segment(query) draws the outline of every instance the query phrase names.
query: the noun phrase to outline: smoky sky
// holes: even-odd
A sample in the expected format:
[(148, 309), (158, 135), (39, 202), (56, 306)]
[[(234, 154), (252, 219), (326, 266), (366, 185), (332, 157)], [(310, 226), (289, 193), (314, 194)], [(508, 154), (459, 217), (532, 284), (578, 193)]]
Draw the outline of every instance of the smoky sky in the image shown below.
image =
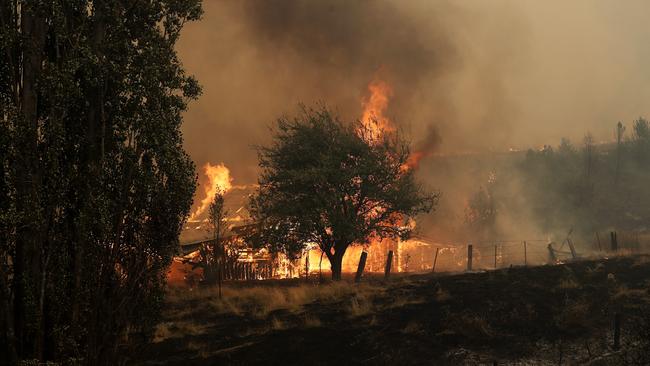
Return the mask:
[(183, 128), (186, 149), (199, 166), (208, 161), (215, 163), (223, 162), (231, 169), (235, 184), (254, 183), (257, 175), (257, 156), (252, 146), (269, 142), (268, 128), (279, 116), (296, 114), (299, 103), (328, 105), (346, 120), (359, 118), (368, 83), (376, 77), (388, 82), (393, 90), (387, 113), (417, 146), (435, 146), (439, 152), (496, 151), (558, 143), (565, 136), (578, 143), (588, 130), (598, 141), (611, 139), (616, 121), (628, 123), (635, 117), (649, 114), (650, 74), (646, 66), (650, 60), (650, 27), (645, 26), (644, 16), (650, 9), (650, 3), (643, 1), (614, 2), (605, 0), (547, 1), (515, 1), (369, 0), (365, 1), (253, 0), (232, 1), (204, 0), (204, 19), (186, 26), (178, 46), (179, 55), (188, 73), (196, 75), (205, 90), (200, 100), (191, 104)]

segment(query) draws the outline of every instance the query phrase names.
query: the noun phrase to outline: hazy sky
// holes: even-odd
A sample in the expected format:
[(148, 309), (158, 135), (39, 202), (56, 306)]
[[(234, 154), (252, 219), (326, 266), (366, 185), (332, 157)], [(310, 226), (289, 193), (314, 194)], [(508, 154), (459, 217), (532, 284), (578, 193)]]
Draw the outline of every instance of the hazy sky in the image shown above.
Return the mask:
[(200, 100), (191, 104), (183, 128), (186, 148), (199, 167), (207, 161), (226, 164), (232, 171), (235, 185), (255, 182), (257, 158), (252, 146), (268, 142), (268, 128), (279, 115), (296, 113), (298, 103), (313, 104), (321, 102), (338, 111), (345, 120), (360, 117), (362, 99), (373, 76), (390, 82), (394, 93), (387, 113), (418, 145), (432, 125), (440, 133), (442, 152), (500, 150), (559, 143), (560, 137), (568, 137), (579, 144), (585, 132), (591, 131), (597, 140), (611, 140), (616, 121), (628, 123), (637, 116), (649, 116), (650, 78), (650, 28), (647, 24), (650, 2), (640, 0), (504, 1), (415, 1), (285, 0), (232, 1), (204, 0), (204, 18), (186, 26), (177, 49), (187, 72), (196, 75), (205, 90)]

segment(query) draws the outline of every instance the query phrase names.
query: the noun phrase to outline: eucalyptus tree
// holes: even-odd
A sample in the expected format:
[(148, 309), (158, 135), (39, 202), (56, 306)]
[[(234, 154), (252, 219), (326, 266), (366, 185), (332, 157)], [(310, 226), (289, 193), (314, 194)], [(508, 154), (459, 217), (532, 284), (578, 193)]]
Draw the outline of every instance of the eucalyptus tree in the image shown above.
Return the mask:
[(0, 363), (31, 359), (61, 361), (76, 359), (87, 364), (115, 364), (122, 353), (118, 346), (135, 333), (148, 334), (162, 297), (166, 268), (177, 248), (178, 236), (190, 206), (195, 186), (194, 165), (183, 149), (180, 127), (187, 102), (201, 94), (197, 81), (185, 73), (174, 49), (184, 23), (201, 17), (200, 0), (104, 1), (100, 0), (42, 1), (7, 0), (0, 2), (0, 140), (0, 195), (0, 293), (2, 297)]

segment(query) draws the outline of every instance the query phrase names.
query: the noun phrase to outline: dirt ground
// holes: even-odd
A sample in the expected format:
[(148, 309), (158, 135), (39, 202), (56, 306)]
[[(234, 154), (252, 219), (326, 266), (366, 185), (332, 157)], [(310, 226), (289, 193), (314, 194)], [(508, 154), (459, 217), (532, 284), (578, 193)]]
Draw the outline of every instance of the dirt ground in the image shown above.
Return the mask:
[[(509, 268), (486, 272), (458, 274), (419, 274), (395, 276), (388, 280), (372, 277), (365, 277), (360, 285), (350, 279), (337, 283), (300, 280), (265, 281), (227, 284), (220, 300), (217, 288), (182, 289), (170, 290), (162, 321), (158, 326), (152, 342), (140, 346), (136, 357), (128, 363), (135, 365), (426, 365), (540, 365), (577, 364), (600, 365), (650, 364), (650, 256), (640, 256), (578, 262), (552, 266)], [(621, 314), (621, 348), (613, 349), (613, 321), (616, 312)]]

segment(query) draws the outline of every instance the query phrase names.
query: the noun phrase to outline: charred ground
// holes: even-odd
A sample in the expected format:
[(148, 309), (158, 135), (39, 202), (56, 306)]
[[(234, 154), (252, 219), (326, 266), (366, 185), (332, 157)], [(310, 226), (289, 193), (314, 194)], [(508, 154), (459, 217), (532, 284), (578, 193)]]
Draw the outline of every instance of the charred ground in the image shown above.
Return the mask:
[[(650, 309), (650, 295), (648, 288), (650, 256), (633, 258), (625, 257), (541, 267), (518, 267), (486, 272), (450, 275), (405, 275), (386, 281), (379, 278), (367, 278), (360, 286), (350, 282), (321, 284), (296, 280), (233, 284), (225, 290), (221, 301), (213, 288), (171, 291), (153, 343), (142, 345), (142, 351), (132, 364), (197, 365), (228, 364), (237, 365), (266, 364), (458, 364), (527, 363), (544, 364), (601, 362), (605, 364), (642, 363), (647, 360), (649, 349), (642, 336), (648, 327), (644, 316)], [(612, 321), (616, 312), (623, 314), (622, 347), (620, 351), (612, 351)]]

